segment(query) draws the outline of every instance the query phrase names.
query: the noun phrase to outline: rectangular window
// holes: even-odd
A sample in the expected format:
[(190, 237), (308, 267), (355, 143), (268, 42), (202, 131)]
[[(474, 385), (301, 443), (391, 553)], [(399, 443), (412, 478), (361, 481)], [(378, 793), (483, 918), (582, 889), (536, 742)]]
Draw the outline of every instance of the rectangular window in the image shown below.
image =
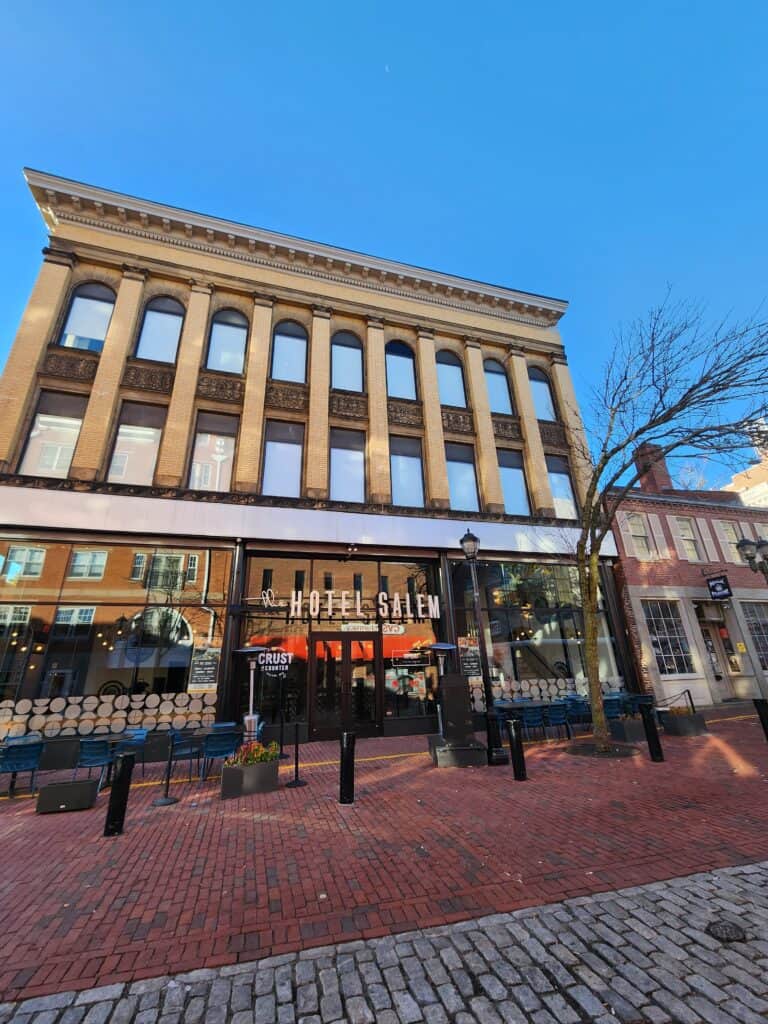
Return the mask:
[(330, 430), (330, 500), (359, 503), (365, 502), (365, 436), (364, 432), (335, 428)]
[(303, 592), (305, 588), (305, 570), (296, 570), (294, 576), (294, 590), (297, 592)]
[(762, 669), (768, 671), (768, 603), (760, 602), (741, 602), (741, 606), (753, 642), (757, 651)]
[(45, 549), (19, 546), (10, 546), (8, 551), (2, 572), (7, 578), (9, 582), (17, 578), (37, 578), (41, 577), (45, 556)]
[(183, 588), (186, 578), (183, 568), (184, 556), (179, 554), (155, 554), (152, 558), (147, 584), (148, 589), (155, 589), (170, 591)]
[(137, 580), (143, 580), (146, 566), (146, 553), (134, 553), (133, 560), (129, 579), (134, 581)]
[(357, 573), (353, 575), (353, 590), (357, 593), (362, 594), (363, 590), (363, 577), (361, 573)]
[(559, 456), (546, 455), (546, 462), (549, 481), (553, 499), (556, 518), (575, 519), (579, 516), (574, 495), (568, 462), (566, 458)]
[(67, 477), (87, 404), (87, 396), (42, 391), (18, 471), (22, 475), (35, 475), (62, 479)]
[(69, 578), (94, 579), (103, 579), (107, 558), (107, 551), (74, 551), (71, 557), (68, 575)]
[(265, 432), (264, 466), (262, 488), (262, 494), (267, 495), (298, 498), (301, 494), (304, 429), (303, 424), (274, 421), (267, 421)]
[(198, 576), (199, 556), (196, 554), (190, 554), (187, 559), (186, 578), (186, 583), (196, 583)]
[(692, 674), (694, 671), (689, 642), (680, 615), (678, 602), (662, 600), (643, 600), (641, 603), (660, 675)]
[(236, 436), (238, 431), (239, 419), (235, 416), (200, 412), (198, 416), (190, 473), (189, 485), (191, 489), (225, 492), (230, 490)]
[(31, 610), (31, 606), (7, 605), (0, 605), (0, 637), (12, 636), (18, 634), (19, 630), (27, 626), (30, 616)]
[(448, 443), (445, 444), (451, 510), (479, 511), (479, 504), (474, 459), (474, 451), (471, 445)]
[(323, 579), (324, 581), (323, 585), (325, 590), (333, 590), (333, 577), (332, 573), (324, 573)]
[(514, 450), (498, 449), (497, 455), (504, 499), (505, 513), (509, 515), (530, 516), (530, 506), (527, 489), (522, 452)]
[(689, 518), (679, 517), (675, 517), (683, 548), (687, 559), (693, 561), (701, 561), (701, 556), (700, 545), (693, 520)]
[(720, 538), (723, 544), (727, 546), (726, 556), (730, 556), (730, 560), (737, 562), (744, 561), (743, 557), (738, 547), (738, 543), (743, 537), (743, 533), (739, 523), (732, 521), (720, 521)]
[(166, 415), (166, 407), (125, 401), (121, 410), (118, 429), (107, 479), (111, 482), (122, 482), (138, 485), (150, 486), (153, 481), (156, 461)]
[(392, 495), (393, 505), (424, 508), (424, 488), (421, 441), (417, 438), (390, 436), (390, 460)]
[(638, 559), (643, 560), (652, 560), (655, 556), (655, 551), (652, 545), (648, 526), (648, 522), (644, 514), (632, 513), (627, 515), (627, 522), (635, 553)]
[(386, 575), (382, 575), (380, 581), (380, 588), (382, 593), (389, 594), (389, 577)]
[(95, 607), (77, 606), (70, 607), (59, 607), (56, 612), (53, 628), (53, 636), (67, 636), (79, 630), (89, 629), (93, 623), (95, 615)]
[(263, 592), (271, 589), (273, 585), (273, 570), (270, 568), (264, 568), (262, 572), (261, 588)]

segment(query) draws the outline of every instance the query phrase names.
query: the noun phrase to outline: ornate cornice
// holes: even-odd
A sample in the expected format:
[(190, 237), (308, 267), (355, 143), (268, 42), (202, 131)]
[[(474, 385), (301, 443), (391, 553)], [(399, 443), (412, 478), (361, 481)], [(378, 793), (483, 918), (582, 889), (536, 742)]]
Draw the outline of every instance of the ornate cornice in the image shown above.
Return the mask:
[(364, 420), (368, 419), (368, 396), (363, 394), (357, 394), (344, 391), (331, 391), (329, 395), (329, 415), (340, 418)]
[(268, 381), (266, 385), (265, 400), (265, 405), (270, 408), (274, 408), (297, 412), (304, 412), (308, 407), (308, 390), (306, 385), (288, 382)]
[(98, 355), (86, 355), (83, 351), (63, 348), (55, 348), (47, 352), (39, 372), (40, 376), (48, 376), (85, 382), (92, 382), (95, 378), (98, 365)]
[(468, 410), (442, 407), (442, 420), (443, 428), (446, 432), (465, 434), (474, 434), (474, 425), (472, 413)]
[(244, 382), (241, 378), (225, 376), (209, 372), (201, 372), (199, 376), (196, 390), (197, 396), (217, 401), (234, 403), (238, 404), (242, 402), (244, 394)]
[(129, 362), (125, 368), (121, 383), (124, 387), (166, 394), (171, 394), (175, 373), (174, 369), (138, 363)]
[(423, 412), (421, 402), (403, 399), (396, 399), (388, 398), (387, 403), (388, 421), (390, 425), (417, 427), (423, 427)]
[(272, 267), (309, 278), (353, 285), (359, 288), (418, 300), (427, 304), (480, 313), (489, 317), (544, 328), (554, 326), (568, 307), (564, 301), (466, 279), (308, 241), (143, 200), (28, 169), (24, 173), (43, 216), (52, 231), (60, 222), (82, 225), (119, 235), (129, 235), (189, 250), (203, 252), (254, 265)]

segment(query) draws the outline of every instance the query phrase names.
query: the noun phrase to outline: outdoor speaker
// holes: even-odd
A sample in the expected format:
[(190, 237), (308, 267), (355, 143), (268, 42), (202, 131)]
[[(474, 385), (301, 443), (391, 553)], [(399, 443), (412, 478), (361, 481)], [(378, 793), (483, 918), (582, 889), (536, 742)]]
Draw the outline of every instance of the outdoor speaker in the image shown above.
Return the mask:
[(94, 806), (97, 796), (98, 779), (89, 780), (55, 783), (40, 788), (36, 806), (37, 813), (51, 813), (89, 809)]

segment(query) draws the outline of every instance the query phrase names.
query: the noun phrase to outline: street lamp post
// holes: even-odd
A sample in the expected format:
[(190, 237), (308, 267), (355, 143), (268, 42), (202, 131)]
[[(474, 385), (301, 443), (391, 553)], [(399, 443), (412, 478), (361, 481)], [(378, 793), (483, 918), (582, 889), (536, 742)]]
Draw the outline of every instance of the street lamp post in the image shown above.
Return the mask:
[(751, 570), (756, 573), (761, 571), (768, 582), (768, 540), (760, 539), (756, 542), (747, 538), (743, 538), (736, 543), (738, 550), (746, 560)]
[(480, 597), (477, 570), (477, 555), (479, 548), (479, 539), (468, 529), (459, 542), (469, 565), (472, 585), (474, 617), (477, 631), (485, 702), (488, 765), (508, 764), (509, 758), (501, 741), (498, 719), (493, 709), (493, 696), (488, 655), (484, 630), (481, 619)]

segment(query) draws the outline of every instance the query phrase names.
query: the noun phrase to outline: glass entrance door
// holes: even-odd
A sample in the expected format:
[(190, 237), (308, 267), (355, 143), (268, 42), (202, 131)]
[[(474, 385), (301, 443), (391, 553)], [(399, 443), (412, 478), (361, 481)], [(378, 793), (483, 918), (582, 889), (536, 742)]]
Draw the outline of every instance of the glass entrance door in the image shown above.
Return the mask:
[(381, 730), (382, 687), (376, 683), (381, 678), (378, 634), (314, 633), (311, 640), (310, 691), (310, 736), (314, 739), (337, 739), (343, 731), (352, 731), (361, 736), (377, 735)]

